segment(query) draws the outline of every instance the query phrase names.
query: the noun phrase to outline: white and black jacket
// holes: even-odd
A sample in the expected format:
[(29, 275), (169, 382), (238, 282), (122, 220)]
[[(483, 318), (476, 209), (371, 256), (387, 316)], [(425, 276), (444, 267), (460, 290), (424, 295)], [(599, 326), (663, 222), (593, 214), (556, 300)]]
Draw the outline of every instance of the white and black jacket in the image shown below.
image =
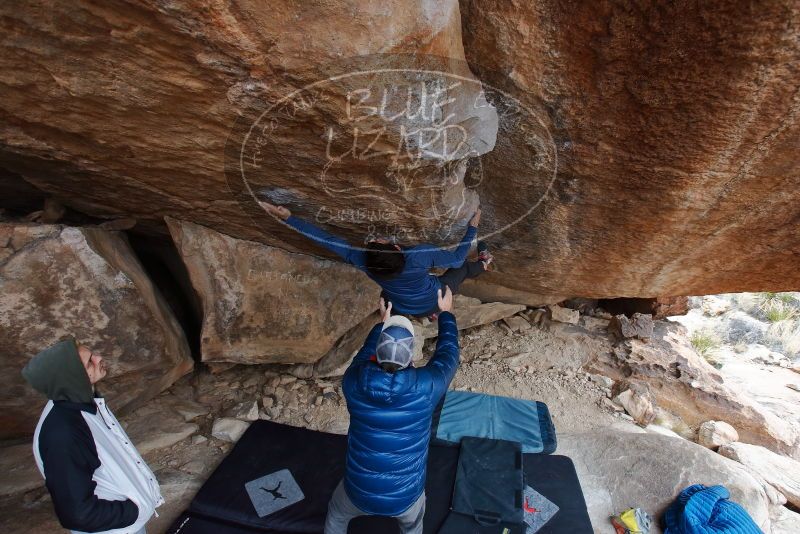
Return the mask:
[(64, 527), (78, 533), (134, 534), (141, 530), (163, 501), (156, 477), (144, 461), (102, 398), (96, 398), (93, 403), (81, 403), (66, 401), (48, 401), (41, 416), (34, 435), (33, 450), (37, 465), (45, 480), (59, 520)]

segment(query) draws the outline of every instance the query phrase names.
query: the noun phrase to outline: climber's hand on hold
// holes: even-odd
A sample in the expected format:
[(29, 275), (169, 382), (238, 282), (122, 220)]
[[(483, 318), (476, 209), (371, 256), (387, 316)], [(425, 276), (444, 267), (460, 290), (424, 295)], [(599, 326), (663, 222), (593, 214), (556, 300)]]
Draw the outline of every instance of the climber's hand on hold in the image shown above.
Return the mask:
[(452, 311), (453, 301), (453, 295), (451, 289), (447, 286), (445, 286), (445, 292), (443, 297), (441, 288), (438, 291), (438, 304), (440, 312), (448, 312)]
[(392, 305), (391, 301), (387, 303), (381, 296), (380, 303), (380, 309), (382, 320), (382, 322), (386, 322), (391, 316)]
[(479, 207), (477, 210), (470, 220), (469, 225), (476, 228), (479, 226), (481, 217), (481, 210)]
[(281, 220), (285, 220), (289, 218), (291, 214), (290, 210), (285, 207), (281, 206), (277, 206), (273, 204), (263, 201), (258, 201), (259, 205), (269, 214)]

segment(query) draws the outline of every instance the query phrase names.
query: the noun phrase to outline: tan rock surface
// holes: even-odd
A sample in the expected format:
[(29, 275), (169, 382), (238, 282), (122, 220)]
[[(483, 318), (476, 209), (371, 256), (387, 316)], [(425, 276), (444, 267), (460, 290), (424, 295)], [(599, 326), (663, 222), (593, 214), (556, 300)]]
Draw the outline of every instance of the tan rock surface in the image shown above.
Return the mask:
[[(292, 120), (280, 122), (280, 139), (264, 143), (253, 191), (292, 205), (302, 215), (314, 218), (358, 243), (374, 230), (418, 239), (452, 241), (480, 198), (485, 211), (483, 234), (511, 225), (492, 239), (499, 269), (491, 282), (533, 295), (652, 296), (799, 288), (797, 215), (798, 167), (798, 12), (790, 0), (731, 5), (645, 2), (636, 9), (598, 3), (476, 1), (370, 2), (338, 0), (327, 4), (241, 0), (211, 5), (154, 0), (132, 7), (128, 4), (32, 1), (2, 4), (2, 20), (0, 161), (4, 181), (28, 180), (74, 209), (105, 217), (138, 219), (143, 227), (159, 225), (165, 215), (202, 224), (236, 237), (309, 250), (310, 243), (263, 216), (251, 199), (243, 204), (225, 177), (226, 140), (237, 118), (252, 122), (251, 112), (275, 104), (290, 92), (327, 77), (315, 67), (329, 65), (333, 73), (394, 65), (380, 54), (413, 53), (418, 67), (428, 67), (421, 54), (450, 58), (438, 65), (464, 78), (442, 113), (468, 136), (468, 155), (482, 154), (478, 184), (465, 189), (464, 153), (419, 158), (422, 176), (392, 172), (385, 158), (336, 160), (326, 174), (325, 134), (329, 126), (339, 133), (333, 154), (343, 154), (352, 135), (344, 94), (355, 86), (343, 81), (288, 109)], [(490, 97), (493, 106), (466, 107), (479, 98), (477, 80), (512, 95)], [(397, 146), (402, 124), (392, 121), (377, 149)], [(434, 124), (432, 115), (410, 125), (424, 129)], [(451, 224), (452, 235), (440, 235), (443, 218)], [(448, 186), (435, 181), (438, 172), (455, 181)], [(460, 62), (465, 53), (475, 77)], [(421, 178), (411, 189), (403, 178)], [(230, 183), (242, 185), (233, 171)]]
[[(561, 434), (557, 453), (569, 456), (575, 464), (594, 527), (604, 533), (609, 517), (632, 506), (642, 506), (655, 517), (659, 517), (674, 500), (682, 489), (692, 484), (723, 485), (731, 492), (731, 499), (743, 506), (763, 531), (770, 532), (769, 500), (759, 481), (740, 465), (694, 443), (681, 439), (651, 434), (633, 434), (619, 432), (612, 433)], [(652, 533), (662, 532), (656, 521)]]
[(727, 444), (720, 447), (719, 453), (724, 456), (740, 463), (762, 478), (785, 496), (788, 502), (795, 506), (800, 506), (800, 462), (775, 453), (769, 450), (759, 446), (736, 442)]
[(678, 416), (692, 428), (696, 428), (709, 419), (734, 422), (741, 440), (750, 443), (758, 444), (780, 453), (796, 458), (800, 458), (800, 427), (789, 418), (782, 418), (752, 399), (749, 395), (732, 384), (726, 384), (721, 374), (696, 353), (687, 340), (680, 325), (658, 321), (649, 343), (634, 339), (619, 345), (607, 353), (598, 355), (586, 365), (587, 369), (619, 380), (624, 379), (649, 385), (656, 405)]
[[(800, 287), (800, 234), (795, 230), (800, 179), (796, 154), (800, 136), (800, 99), (796, 90), (800, 63), (799, 12), (791, 0), (735, 5), (645, 2), (633, 9), (628, 5), (597, 2), (511, 2), (504, 0), (467, 0), (461, 3), (464, 47), (469, 64), (484, 84), (505, 89), (537, 113), (558, 146), (558, 176), (540, 209), (502, 235), (505, 246), (494, 254), (503, 271), (512, 272), (519, 266), (531, 266), (527, 276), (504, 277), (499, 283), (525, 291), (583, 296), (628, 296), (687, 295)], [(508, 215), (537, 198), (536, 185), (548, 182), (547, 169), (529, 164), (537, 143), (505, 131), (502, 122), (495, 149), (481, 159), (486, 177), (478, 189), (489, 219), (502, 225)]]
[(202, 300), (204, 318), (201, 339), (202, 361), (248, 363), (313, 363), (325, 355), (344, 334), (374, 309), (379, 298), (379, 288), (362, 273), (350, 266), (301, 254), (296, 254), (255, 242), (239, 240), (199, 225), (169, 219), (169, 228), (187, 267), (193, 285)]
[(98, 386), (116, 414), (124, 414), (156, 395), (192, 369), (193, 365), (184, 334), (167, 305), (144, 271), (125, 240), (117, 235), (100, 229), (2, 223), (0, 229), (0, 349), (1, 402), (4, 407), (0, 416), (0, 438), (32, 433), (45, 400), (24, 382), (20, 372), (25, 363), (35, 354), (66, 335), (71, 335), (104, 356), (110, 367), (109, 376)]

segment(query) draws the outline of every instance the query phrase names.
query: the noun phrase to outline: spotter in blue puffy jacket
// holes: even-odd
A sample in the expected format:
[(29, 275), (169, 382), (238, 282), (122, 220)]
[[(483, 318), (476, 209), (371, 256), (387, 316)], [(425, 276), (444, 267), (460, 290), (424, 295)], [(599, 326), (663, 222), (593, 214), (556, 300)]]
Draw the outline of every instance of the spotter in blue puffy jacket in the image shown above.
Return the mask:
[(421, 495), (425, 487), (427, 458), (433, 411), (445, 393), (456, 372), (459, 361), (458, 333), (455, 318), (451, 312), (442, 312), (438, 319), (439, 333), (435, 354), (426, 366), (419, 368), (411, 367), (392, 373), (383, 370), (373, 359), (383, 323), (377, 324), (370, 333), (363, 347), (357, 354), (343, 378), (343, 390), (350, 416), (344, 488), (351, 501), (365, 513), (386, 516), (397, 516), (407, 510)]

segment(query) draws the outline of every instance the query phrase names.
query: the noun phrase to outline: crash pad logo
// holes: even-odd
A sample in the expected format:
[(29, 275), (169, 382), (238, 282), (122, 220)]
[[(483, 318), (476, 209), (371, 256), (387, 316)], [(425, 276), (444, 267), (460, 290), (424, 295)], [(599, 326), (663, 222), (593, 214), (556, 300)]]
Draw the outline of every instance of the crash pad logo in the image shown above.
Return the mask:
[[(429, 242), (445, 245), (458, 243), (477, 205), (502, 203), (503, 218), (481, 226), (482, 239), (516, 224), (541, 202), (555, 177), (557, 164), (556, 147), (543, 119), (515, 98), (478, 80), (466, 64), (448, 59), (383, 55), (355, 58), (312, 75), (298, 76), (311, 81), (296, 89), (266, 89), (243, 114), (232, 131), (226, 147), (226, 173), (231, 189), (254, 220), (270, 217), (258, 208), (258, 200), (288, 207), (294, 214), (320, 225), (350, 229), (365, 240), (389, 238), (402, 243)], [(497, 144), (514, 137), (522, 138), (530, 153), (514, 157), (524, 160), (518, 181), (527, 191), (508, 201), (492, 182), (492, 172), (503, 172), (493, 159), (504, 157), (494, 153)], [(484, 164), (491, 161), (495, 171)], [(536, 175), (524, 176), (529, 169)]]

